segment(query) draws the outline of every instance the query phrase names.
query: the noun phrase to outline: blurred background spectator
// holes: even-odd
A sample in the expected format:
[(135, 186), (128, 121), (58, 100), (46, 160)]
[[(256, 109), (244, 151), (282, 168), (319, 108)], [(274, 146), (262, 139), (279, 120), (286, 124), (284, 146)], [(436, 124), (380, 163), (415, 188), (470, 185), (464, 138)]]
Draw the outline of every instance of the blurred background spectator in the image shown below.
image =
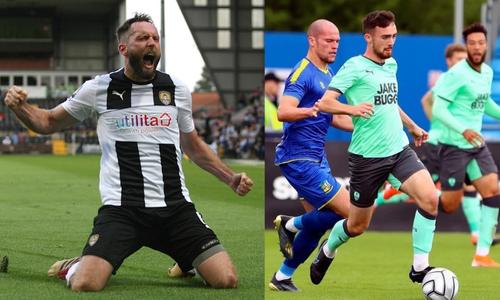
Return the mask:
[(282, 131), (283, 124), (279, 121), (277, 117), (278, 99), (279, 86), (282, 81), (275, 73), (271, 72), (265, 74), (264, 81), (265, 105), (265, 127), (266, 131)]

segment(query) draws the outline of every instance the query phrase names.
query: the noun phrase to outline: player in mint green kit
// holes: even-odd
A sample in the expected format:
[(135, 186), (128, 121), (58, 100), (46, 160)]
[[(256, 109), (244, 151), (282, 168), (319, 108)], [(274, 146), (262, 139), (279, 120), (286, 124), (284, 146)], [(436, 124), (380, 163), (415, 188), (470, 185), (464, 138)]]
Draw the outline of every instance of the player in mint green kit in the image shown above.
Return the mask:
[[(431, 89), (422, 97), (422, 106), (425, 113), (430, 122), (429, 137), (427, 141), (422, 147), (421, 155), (420, 157), (422, 161), (431, 174), (434, 182), (438, 182), (441, 162), (438, 153), (440, 147), (438, 138), (441, 127), (446, 126), (432, 116), (433, 96)], [(470, 181), (466, 179), (464, 189), (464, 196), (461, 202), (463, 211), (470, 229), (471, 235), (470, 234), (471, 243), (476, 246), (479, 233), (479, 229), (481, 210), (480, 200), (474, 187), (470, 185)], [(463, 59), (467, 58), (467, 48), (462, 44), (449, 44), (445, 51), (445, 58), (448, 69)], [(498, 243), (499, 239), (494, 239), (494, 243)]]
[(409, 275), (412, 281), (421, 283), (426, 273), (433, 268), (429, 264), (428, 257), (432, 247), (437, 211), (437, 193), (430, 175), (409, 145), (408, 139), (403, 129), (403, 124), (413, 136), (417, 147), (426, 140), (428, 134), (415, 124), (399, 107), (398, 100), (397, 63), (391, 56), (397, 33), (394, 14), (389, 11), (375, 11), (368, 14), (363, 21), (363, 31), (367, 46), (365, 54), (350, 58), (333, 78), (326, 93), (316, 104), (320, 111), (335, 112), (340, 103), (337, 99), (343, 93), (351, 106), (367, 101), (375, 106), (373, 115), (352, 118), (354, 129), (349, 149), (350, 193), (351, 204), (347, 220), (337, 222), (331, 232), (327, 242), (320, 250), (311, 267), (311, 279), (316, 285), (321, 281), (335, 255), (336, 249), (352, 237), (360, 235), (368, 228), (373, 212), (372, 207), (378, 191), (386, 180), (399, 183), (399, 188), (416, 200), (418, 206), (413, 223), (413, 239), (414, 259)]
[[(422, 106), (426, 116), (430, 122), (430, 127), (428, 133), (428, 139), (422, 147), (422, 161), (429, 171), (435, 184), (439, 181), (439, 170), (440, 162), (437, 154), (438, 150), (438, 138), (442, 124), (437, 119), (432, 117), (432, 109), (433, 101), (432, 90), (430, 90), (421, 98)], [(466, 58), (467, 54), (465, 46), (460, 44), (449, 44), (445, 51), (445, 58), (448, 69), (460, 61)]]
[(477, 23), (466, 28), (463, 33), (468, 55), (466, 60), (462, 60), (441, 76), (433, 90), (434, 103), (432, 112), (434, 117), (444, 125), (439, 135), (441, 167), (440, 172), (442, 194), (440, 199), (443, 210), (449, 212), (455, 210), (459, 206), (463, 193), (462, 187), (466, 174), (482, 197), (482, 202), (478, 242), (475, 255), (472, 262), (473, 267), (500, 267), (500, 263), (495, 262), (488, 254), (493, 240), (492, 233), (496, 228), (500, 204), (500, 198), (498, 186), (498, 169), (480, 133), (484, 113), (500, 120), (500, 108), (490, 97), (493, 72), (491, 68), (484, 63), (487, 50), (487, 33), (485, 27)]

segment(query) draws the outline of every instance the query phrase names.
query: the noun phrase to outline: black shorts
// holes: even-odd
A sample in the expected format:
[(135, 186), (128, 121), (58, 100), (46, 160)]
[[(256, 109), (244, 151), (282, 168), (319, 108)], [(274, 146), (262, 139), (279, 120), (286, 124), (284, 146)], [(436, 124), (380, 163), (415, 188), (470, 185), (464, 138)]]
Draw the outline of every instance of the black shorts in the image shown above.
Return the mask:
[(423, 143), (420, 158), (422, 162), (429, 172), (430, 173), (434, 183), (439, 181), (440, 168), (439, 149), (439, 145), (435, 145), (430, 143)]
[(461, 149), (455, 146), (440, 144), (439, 156), (441, 161), (441, 169), (440, 173), (441, 189), (444, 191), (452, 191), (462, 189), (464, 181), (467, 175), (471, 182), (476, 180), (487, 174), (499, 172), (498, 171), (497, 167), (489, 150), (486, 146), (470, 149)]
[(94, 227), (81, 255), (93, 255), (102, 258), (111, 263), (113, 267), (114, 274), (126, 258), (144, 246), (157, 250), (168, 255), (177, 262), (183, 271), (187, 271), (197, 266), (206, 259), (214, 254), (224, 250), (216, 235), (204, 222), (192, 203), (186, 202), (174, 207), (150, 208), (113, 206), (107, 205), (100, 208), (94, 220)]
[(391, 156), (383, 158), (365, 158), (359, 155), (349, 153), (350, 189), (350, 200), (352, 204), (357, 207), (368, 207), (372, 206), (377, 196), (378, 190), (388, 179), (394, 187), (396, 181), (400, 185), (408, 179), (413, 174), (425, 168), (421, 161), (418, 158), (415, 152), (411, 148), (407, 147), (400, 152)]

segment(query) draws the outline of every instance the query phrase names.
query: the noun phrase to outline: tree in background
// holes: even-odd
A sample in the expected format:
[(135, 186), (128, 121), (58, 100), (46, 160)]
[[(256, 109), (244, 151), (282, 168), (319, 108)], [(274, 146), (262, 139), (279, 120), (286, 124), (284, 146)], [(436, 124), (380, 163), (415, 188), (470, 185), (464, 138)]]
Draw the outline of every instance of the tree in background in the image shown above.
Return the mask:
[(202, 71), (201, 78), (196, 83), (194, 89), (195, 92), (212, 92), (216, 90), (215, 85), (212, 80), (208, 69), (205, 65)]
[[(443, 34), (448, 35), (453, 34), (454, 6), (454, 0), (425, 1), (419, 0), (313, 0), (306, 1), (289, 0), (268, 0), (265, 5), (266, 31), (305, 31), (312, 21), (319, 18), (323, 18), (333, 21), (339, 28), (341, 32), (360, 32), (362, 19), (368, 12), (375, 10), (390, 10), (395, 13), (399, 33), (422, 34)], [(464, 26), (480, 20), (480, 6), (487, 1), (471, 0), (464, 0)]]

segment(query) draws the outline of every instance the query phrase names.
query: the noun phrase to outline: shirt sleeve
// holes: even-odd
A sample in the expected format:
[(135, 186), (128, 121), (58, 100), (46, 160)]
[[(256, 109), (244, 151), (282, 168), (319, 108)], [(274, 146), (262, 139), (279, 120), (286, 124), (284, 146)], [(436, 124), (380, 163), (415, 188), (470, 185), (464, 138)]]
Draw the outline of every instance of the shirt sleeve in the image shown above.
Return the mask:
[(296, 79), (295, 80), (291, 79), (286, 82), (283, 94), (285, 96), (291, 96), (299, 100), (299, 101), (303, 98), (305, 94), (308, 89), (307, 87), (307, 83), (305, 79), (308, 76), (300, 76), (303, 74), (301, 73), (302, 74), (298, 74)]
[(500, 107), (490, 96), (486, 103), (485, 108), (485, 113), (490, 116), (497, 119), (500, 119)]
[(73, 93), (73, 95), (67, 98), (66, 101), (61, 104), (64, 109), (73, 117), (80, 121), (82, 121), (89, 117), (95, 111), (96, 93), (96, 78), (85, 82), (80, 88)]
[(358, 77), (358, 72), (356, 71), (356, 67), (354, 61), (348, 60), (339, 70), (337, 73), (332, 79), (329, 85), (328, 89), (337, 91), (343, 94), (357, 81)]
[(463, 76), (455, 72), (449, 71), (441, 75), (437, 82), (432, 90), (434, 95), (435, 99), (440, 98), (445, 100), (449, 102), (453, 102), (457, 95), (460, 88), (464, 85)]
[(432, 111), (432, 117), (440, 121), (450, 128), (461, 134), (467, 129), (464, 125), (459, 122), (451, 113), (448, 109), (450, 102), (444, 98), (440, 97), (434, 97), (434, 101)]
[(186, 133), (192, 132), (195, 128), (193, 119), (192, 114), (192, 99), (191, 94), (188, 88), (184, 85), (177, 85), (175, 93), (175, 99), (178, 111), (177, 119), (179, 128), (180, 131)]

